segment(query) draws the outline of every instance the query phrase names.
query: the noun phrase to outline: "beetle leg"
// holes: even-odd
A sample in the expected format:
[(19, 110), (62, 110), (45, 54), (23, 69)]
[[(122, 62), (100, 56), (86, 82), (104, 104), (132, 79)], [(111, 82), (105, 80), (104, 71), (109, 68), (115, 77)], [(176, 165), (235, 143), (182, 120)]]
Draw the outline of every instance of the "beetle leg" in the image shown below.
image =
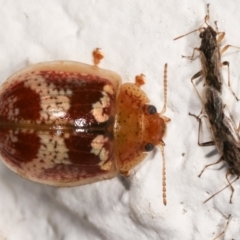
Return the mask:
[(160, 115), (161, 117), (164, 121), (165, 122), (170, 122), (171, 120), (171, 119), (165, 116)]
[(143, 74), (139, 74), (141, 75), (137, 75), (135, 78), (135, 85), (139, 87), (140, 87), (145, 84), (146, 80), (145, 75)]
[(121, 171), (121, 174), (126, 177), (129, 177), (131, 175), (130, 172), (131, 171)]
[(93, 57), (93, 62), (95, 66), (99, 66), (98, 65), (102, 59), (103, 59), (104, 55), (100, 48), (96, 48), (92, 53)]

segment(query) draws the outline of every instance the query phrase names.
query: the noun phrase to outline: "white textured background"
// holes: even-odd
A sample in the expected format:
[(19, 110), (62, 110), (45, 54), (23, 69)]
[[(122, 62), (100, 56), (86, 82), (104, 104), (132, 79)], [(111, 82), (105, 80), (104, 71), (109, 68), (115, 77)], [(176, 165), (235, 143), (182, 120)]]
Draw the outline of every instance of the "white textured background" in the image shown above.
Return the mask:
[[(197, 144), (197, 133), (198, 125), (195, 119), (188, 116), (189, 111), (196, 114), (200, 112), (201, 106), (189, 79), (200, 69), (199, 58), (192, 62), (181, 58), (181, 54), (190, 55), (194, 46), (199, 46), (198, 32), (174, 42), (173, 38), (199, 27), (206, 13), (206, 3), (210, 2), (211, 20), (218, 20), (219, 29), (227, 32), (224, 42), (240, 46), (240, 1), (234, 0), (211, 1), (189, 0), (176, 1), (172, 0), (134, 0), (130, 1), (108, 0), (73, 0), (69, 1), (57, 0), (47, 1), (31, 0), (0, 0), (0, 81), (4, 81), (8, 76), (30, 64), (54, 60), (74, 60), (91, 64), (91, 51), (100, 46), (106, 55), (101, 67), (115, 71), (121, 75), (124, 82), (133, 82), (134, 76), (143, 72), (148, 80), (144, 88), (154, 105), (161, 111), (163, 102), (162, 84), (163, 66), (166, 61), (169, 65), (168, 80), (168, 93), (167, 115), (172, 119), (165, 140), (166, 145), (167, 189), (167, 207), (162, 204), (161, 174), (162, 163), (160, 151), (153, 153), (138, 167), (134, 170), (130, 180), (130, 190), (125, 189), (123, 182), (118, 178), (74, 188), (55, 188), (30, 182), (16, 175), (6, 168), (4, 164), (0, 162), (0, 240), (130, 240), (134, 239), (149, 240), (153, 239), (168, 240), (211, 240), (224, 228), (228, 214), (233, 214), (224, 239), (240, 239), (240, 196), (239, 181), (234, 184), (235, 191), (233, 199), (233, 204), (229, 204), (230, 189), (226, 190), (207, 203), (201, 203), (213, 193), (226, 185), (225, 173), (227, 168), (220, 164), (207, 169), (200, 180), (197, 176), (205, 164), (213, 162), (219, 158), (217, 154), (207, 157), (216, 148), (212, 147), (200, 148)], [(239, 72), (240, 56), (239, 50), (233, 49), (224, 55), (224, 60), (229, 60), (231, 64), (231, 75), (233, 87), (240, 97), (240, 70)], [(240, 110), (238, 105), (229, 99), (227, 104), (234, 103), (236, 117)]]

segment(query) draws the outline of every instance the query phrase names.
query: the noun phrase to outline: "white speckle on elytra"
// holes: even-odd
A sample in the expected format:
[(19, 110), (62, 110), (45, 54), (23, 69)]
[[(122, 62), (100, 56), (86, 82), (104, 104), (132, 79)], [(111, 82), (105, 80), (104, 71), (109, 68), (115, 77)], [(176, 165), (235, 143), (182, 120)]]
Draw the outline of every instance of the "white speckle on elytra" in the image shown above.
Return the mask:
[(104, 92), (108, 93), (112, 95), (114, 94), (114, 91), (113, 87), (109, 85), (105, 85), (103, 89), (104, 91)]
[(104, 162), (104, 163), (100, 165), (102, 170), (107, 171), (109, 171), (112, 167), (113, 162), (111, 161), (108, 161)]
[(16, 152), (17, 151), (13, 148), (10, 149), (10, 154), (14, 156)]
[(14, 132), (12, 131), (14, 130), (10, 130), (9, 133), (9, 137), (12, 143), (13, 142), (17, 142), (18, 140), (18, 139)]
[(92, 153), (98, 156), (100, 160), (99, 166), (104, 170), (109, 170), (111, 168), (112, 164), (112, 162), (111, 161), (107, 161), (109, 157), (109, 151), (105, 148), (104, 147), (104, 143), (109, 141), (109, 139), (108, 138), (103, 136), (104, 135), (97, 135), (99, 136), (95, 137), (91, 143), (91, 148), (92, 146), (91, 153)]
[(64, 133), (64, 138), (67, 139), (71, 136), (70, 135), (69, 133)]
[(104, 96), (100, 99), (101, 100), (97, 102), (93, 104), (92, 103), (92, 108), (91, 113), (94, 117), (96, 120), (96, 121), (100, 123), (105, 122), (109, 120), (109, 115), (105, 113), (103, 113), (104, 109), (104, 108), (109, 107), (110, 103), (110, 99), (108, 95), (105, 91), (102, 91), (102, 96)]
[(58, 164), (69, 165), (73, 163), (69, 160), (68, 149), (64, 141), (65, 139), (65, 135), (51, 135), (51, 134), (47, 132), (43, 132), (39, 131), (38, 135), (40, 139), (40, 146), (38, 150), (37, 157), (31, 161), (24, 163), (21, 164), (23, 168), (27, 168), (30, 172), (31, 170), (31, 175), (35, 175), (38, 176), (43, 173), (44, 173), (44, 170), (50, 169), (58, 165)]
[(19, 114), (19, 110), (20, 109), (16, 108), (14, 114), (17, 115)]
[(51, 160), (56, 164), (71, 164), (71, 161), (69, 161), (68, 150), (64, 142), (64, 138), (61, 136), (53, 136), (49, 134), (45, 135), (41, 135), (40, 137), (41, 147), (38, 149), (40, 149), (37, 155), (39, 159), (45, 159), (44, 154), (49, 153), (51, 152), (54, 157), (52, 158), (54, 159), (48, 159)]
[(72, 90), (71, 89), (67, 89), (66, 91), (66, 95), (69, 96), (73, 95), (72, 94)]
[[(55, 87), (54, 83), (47, 84), (46, 79), (46, 78), (40, 75), (39, 72), (32, 72), (34, 73), (30, 74), (27, 80), (24, 80), (24, 85), (39, 94), (40, 98), (40, 104), (41, 108), (40, 115), (40, 121), (44, 121), (46, 123), (54, 123), (58, 124), (63, 123), (67, 120), (64, 119), (70, 107), (70, 101), (69, 96), (71, 96), (73, 92), (69, 89), (61, 89), (57, 90), (56, 85)], [(21, 77), (24, 78), (24, 76)], [(32, 80), (34, 79), (35, 81)]]
[(23, 133), (27, 133), (28, 131), (28, 129), (24, 128), (22, 128), (21, 131)]
[(19, 129), (15, 129), (17, 130), (14, 130), (14, 134), (16, 134), (16, 136), (19, 132)]
[(19, 142), (18, 141), (18, 139), (13, 130), (9, 130), (8, 135), (7, 133), (3, 143), (2, 142), (2, 146), (4, 146), (5, 150), (9, 152), (7, 153), (9, 153), (14, 156), (16, 152), (15, 147), (14, 149), (13, 143)]
[(2, 115), (6, 115), (8, 120), (15, 121), (17, 121), (18, 120), (16, 116), (18, 115), (19, 111), (18, 109), (17, 112), (14, 108), (14, 104), (16, 103), (17, 99), (16, 97), (10, 97), (6, 98), (4, 102), (1, 103), (1, 105), (0, 110)]

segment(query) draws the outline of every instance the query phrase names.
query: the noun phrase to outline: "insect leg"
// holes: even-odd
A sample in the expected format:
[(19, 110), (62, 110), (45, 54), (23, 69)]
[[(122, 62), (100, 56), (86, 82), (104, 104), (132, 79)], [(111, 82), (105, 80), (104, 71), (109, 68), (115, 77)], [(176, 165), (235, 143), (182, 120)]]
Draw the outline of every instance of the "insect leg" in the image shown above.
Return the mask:
[[(229, 187), (229, 184), (227, 185), (223, 188), (215, 193), (203, 202), (204, 203), (208, 202), (208, 201), (224, 190)], [(233, 184), (237, 179), (238, 181), (239, 177), (237, 177), (230, 183)]]
[(229, 215), (227, 219), (227, 222), (225, 226), (223, 231), (216, 237), (212, 240), (215, 240), (219, 239), (219, 237), (223, 236), (225, 233), (230, 221), (231, 215)]
[(195, 83), (194, 85), (193, 81), (201, 76), (202, 76), (202, 70), (201, 70), (195, 74), (191, 79), (191, 82), (198, 96), (202, 103), (203, 103), (202, 99), (197, 89)]
[(139, 74), (141, 75), (137, 75), (135, 78), (135, 85), (139, 87), (140, 87), (145, 84), (146, 81), (145, 76), (144, 74)]
[[(232, 89), (230, 85), (230, 73), (229, 62), (225, 61), (221, 63), (221, 67), (223, 66), (227, 66), (228, 68), (228, 86), (230, 89), (233, 95), (236, 99), (238, 101), (239, 99), (236, 95)], [(217, 23), (215, 20), (216, 31), (219, 36), (218, 35), (217, 43), (220, 44), (220, 43), (224, 37), (225, 36), (225, 32), (219, 32), (218, 29)], [(221, 56), (229, 47), (233, 47), (239, 49), (240, 49), (240, 47), (235, 46), (231, 45), (227, 45), (225, 46), (221, 49), (220, 54)]]
[(233, 95), (236, 99), (238, 102), (239, 100), (239, 99), (236, 95), (234, 91), (232, 89), (230, 83), (230, 69), (229, 65), (230, 65), (228, 61), (225, 61), (221, 63), (221, 66), (227, 66), (228, 70), (228, 86)]
[(97, 66), (103, 58), (104, 56), (103, 51), (102, 53), (100, 48), (96, 48), (92, 53), (93, 57), (93, 62), (95, 66)]
[(228, 178), (229, 175), (231, 175), (231, 173), (229, 169), (226, 173), (226, 178), (230, 187), (232, 192), (230, 197), (230, 201), (228, 202), (232, 203), (232, 196), (233, 198), (234, 189)]
[(219, 36), (218, 35), (217, 43), (220, 44), (220, 43), (224, 37), (225, 36), (225, 32), (219, 32), (218, 30), (217, 21), (214, 22), (215, 24), (216, 31)]
[(199, 51), (200, 53), (200, 49), (196, 47), (193, 49), (193, 52), (191, 56), (186, 56), (182, 55), (182, 58), (186, 58), (190, 60), (195, 60), (194, 53), (195, 55), (195, 51)]
[(222, 158), (222, 156), (217, 162), (210, 164), (206, 165), (198, 176), (198, 177), (202, 177), (201, 176), (207, 167), (208, 169), (208, 167), (219, 163), (224, 160)]
[[(220, 65), (225, 66), (229, 67), (228, 68), (228, 86), (230, 89), (232, 93), (238, 102), (239, 99), (234, 92), (231, 87), (230, 82), (230, 71), (229, 62), (225, 61)], [(240, 49), (240, 47), (231, 45), (227, 45), (223, 47), (220, 52), (221, 55), (231, 47), (235, 48)]]
[(235, 48), (240, 49), (240, 47), (231, 45), (227, 45), (223, 47), (220, 52), (221, 56), (225, 51), (229, 50), (227, 49), (231, 47)]
[[(200, 112), (199, 116), (197, 116), (193, 114), (189, 113), (189, 115), (195, 117), (199, 123), (198, 136), (198, 145), (203, 147), (204, 146), (211, 146), (215, 144), (215, 143), (214, 141), (202, 142), (201, 144), (200, 139), (200, 134), (202, 126), (202, 121), (200, 117), (198, 117), (202, 114)], [(206, 116), (201, 116), (204, 117)]]
[(217, 41), (218, 44), (221, 42), (225, 35), (225, 32), (218, 32), (217, 30), (217, 32), (219, 35)]

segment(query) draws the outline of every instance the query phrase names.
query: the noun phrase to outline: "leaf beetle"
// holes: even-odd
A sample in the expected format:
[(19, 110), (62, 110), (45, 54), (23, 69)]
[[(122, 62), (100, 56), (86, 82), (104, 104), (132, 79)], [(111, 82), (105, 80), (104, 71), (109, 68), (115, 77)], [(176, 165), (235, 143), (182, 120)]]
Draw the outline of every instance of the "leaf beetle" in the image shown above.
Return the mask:
[[(80, 62), (66, 61), (43, 62), (25, 68), (9, 77), (0, 89), (0, 155), (6, 165), (16, 173), (32, 181), (55, 186), (74, 186), (86, 184), (114, 177), (119, 173), (128, 176), (130, 170), (140, 163), (145, 157), (156, 145), (160, 146), (164, 158), (163, 149), (164, 143), (162, 139), (166, 130), (166, 124), (170, 119), (163, 115), (166, 109), (167, 81), (167, 63), (164, 72), (164, 106), (161, 112), (157, 113), (156, 107), (149, 105), (149, 98), (140, 88), (144, 83), (144, 75), (137, 76), (134, 84), (130, 83), (121, 84), (121, 77), (114, 72), (99, 68), (98, 65), (103, 56), (99, 48), (93, 51), (94, 65), (88, 65)], [(165, 161), (163, 167), (163, 186), (164, 204), (166, 204), (165, 173)]]

